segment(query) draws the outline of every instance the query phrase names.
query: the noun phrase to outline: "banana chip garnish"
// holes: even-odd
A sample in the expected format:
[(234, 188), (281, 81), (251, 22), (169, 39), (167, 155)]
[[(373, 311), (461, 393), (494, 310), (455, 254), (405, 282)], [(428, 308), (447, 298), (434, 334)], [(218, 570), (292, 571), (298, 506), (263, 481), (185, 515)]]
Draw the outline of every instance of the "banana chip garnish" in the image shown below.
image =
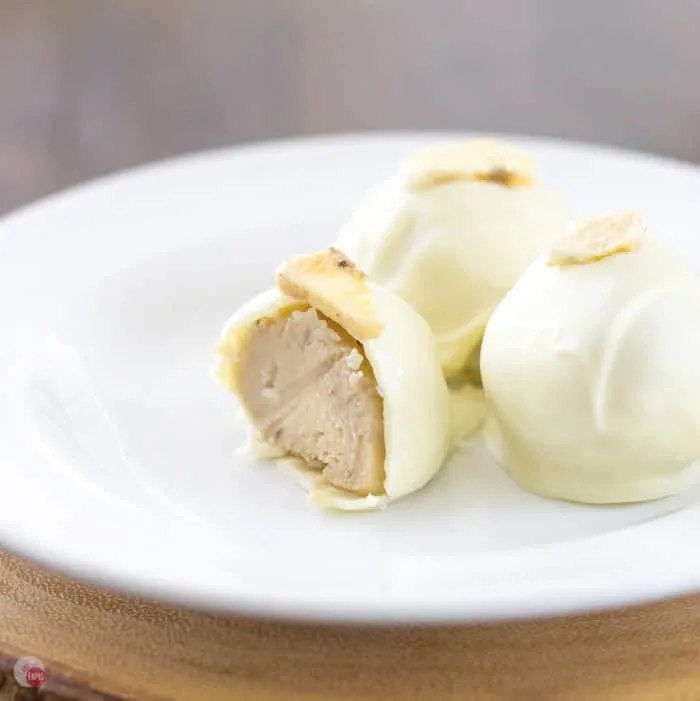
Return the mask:
[(632, 210), (617, 213), (587, 220), (581, 223), (566, 234), (555, 240), (549, 251), (547, 262), (549, 266), (564, 266), (589, 264), (617, 254), (635, 251), (645, 233), (645, 227), (641, 214)]
[(420, 190), (455, 181), (487, 181), (497, 183), (507, 187), (530, 187), (537, 176), (534, 162), (528, 155), (518, 149), (495, 139), (478, 139), (441, 144), (418, 151), (404, 161), (400, 171), (411, 189)]
[(378, 337), (383, 329), (383, 323), (375, 306), (366, 277), (344, 254), (332, 248), (321, 252), (294, 257), (282, 265), (277, 273), (277, 288), (285, 295), (293, 299), (306, 303), (317, 309), (327, 317), (337, 323), (356, 339), (361, 341)]

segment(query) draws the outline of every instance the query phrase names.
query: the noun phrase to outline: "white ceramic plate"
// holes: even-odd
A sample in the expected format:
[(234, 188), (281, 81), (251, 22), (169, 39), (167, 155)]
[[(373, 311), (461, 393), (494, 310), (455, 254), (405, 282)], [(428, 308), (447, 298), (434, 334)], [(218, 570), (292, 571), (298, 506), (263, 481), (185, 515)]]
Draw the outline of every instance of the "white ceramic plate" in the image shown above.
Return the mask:
[[(382, 512), (342, 515), (309, 509), (300, 488), (270, 465), (255, 464), (233, 454), (242, 437), (232, 399), (209, 378), (220, 326), (242, 301), (271, 283), (274, 268), (285, 256), (329, 245), (338, 226), (370, 185), (390, 172), (397, 159), (415, 147), (447, 135), (378, 135), (294, 141), (201, 155), (134, 171), (56, 196), (7, 218), (0, 228), (0, 394), (0, 543), (6, 548), (81, 579), (122, 591), (210, 609), (305, 619), (408, 622), (488, 620), (591, 610), (700, 590), (700, 492), (647, 504), (596, 508), (545, 500), (520, 491), (477, 444), (452, 460), (431, 486)], [(687, 165), (590, 146), (518, 139), (540, 159), (543, 173), (584, 212), (640, 205), (651, 223), (700, 270), (700, 172)]]

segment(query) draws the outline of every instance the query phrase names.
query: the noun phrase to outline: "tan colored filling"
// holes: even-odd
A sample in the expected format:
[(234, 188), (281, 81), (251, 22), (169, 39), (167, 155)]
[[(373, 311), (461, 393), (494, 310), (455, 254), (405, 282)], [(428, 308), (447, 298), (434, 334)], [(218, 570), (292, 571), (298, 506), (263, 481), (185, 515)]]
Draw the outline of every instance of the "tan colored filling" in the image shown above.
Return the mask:
[(262, 318), (252, 327), (239, 347), (238, 375), (237, 384), (241, 399), (253, 423), (267, 441), (322, 471), (325, 480), (335, 487), (362, 495), (384, 493), (384, 474), (385, 452), (383, 421), (383, 401), (377, 390), (376, 380), (360, 344), (339, 327), (312, 308), (273, 318)]

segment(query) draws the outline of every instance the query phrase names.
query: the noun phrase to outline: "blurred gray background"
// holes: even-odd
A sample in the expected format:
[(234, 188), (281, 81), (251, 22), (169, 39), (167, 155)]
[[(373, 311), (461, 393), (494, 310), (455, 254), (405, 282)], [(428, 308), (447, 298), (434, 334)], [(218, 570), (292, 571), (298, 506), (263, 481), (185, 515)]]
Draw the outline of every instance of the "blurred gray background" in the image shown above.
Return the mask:
[(0, 213), (64, 186), (145, 161), (194, 150), (269, 138), (322, 132), (388, 129), (470, 129), (517, 132), (605, 142), (700, 161), (700, 0), (292, 0), (0, 0)]

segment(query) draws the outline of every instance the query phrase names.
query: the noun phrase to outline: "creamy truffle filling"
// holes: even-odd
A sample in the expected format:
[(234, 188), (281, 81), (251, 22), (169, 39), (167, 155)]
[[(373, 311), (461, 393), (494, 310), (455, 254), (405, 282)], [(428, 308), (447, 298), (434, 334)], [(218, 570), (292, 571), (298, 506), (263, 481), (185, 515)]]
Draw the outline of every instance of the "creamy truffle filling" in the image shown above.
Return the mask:
[(378, 392), (375, 377), (360, 344), (338, 326), (310, 307), (275, 317), (261, 319), (252, 326), (239, 348), (238, 385), (242, 402), (253, 423), (265, 440), (321, 470), (326, 481), (332, 486), (362, 495), (384, 493), (384, 474), (385, 452), (383, 418), (383, 401)]

